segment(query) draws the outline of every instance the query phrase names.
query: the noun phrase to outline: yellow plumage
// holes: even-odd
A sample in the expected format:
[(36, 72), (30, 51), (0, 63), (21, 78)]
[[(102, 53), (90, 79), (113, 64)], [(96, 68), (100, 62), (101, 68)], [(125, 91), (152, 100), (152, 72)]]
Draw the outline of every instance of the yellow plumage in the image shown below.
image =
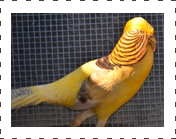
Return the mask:
[(105, 126), (108, 119), (116, 110), (132, 98), (137, 92), (140, 88), (150, 72), (153, 62), (153, 57), (156, 47), (156, 40), (154, 34), (154, 29), (147, 21), (142, 18), (135, 18), (127, 22), (122, 36), (118, 42), (116, 46), (112, 52), (109, 56), (98, 59), (88, 62), (66, 76), (55, 82), (45, 85), (35, 86), (24, 88), (16, 89), (12, 90), (12, 94), (11, 105), (12, 109), (16, 109), (21, 107), (25, 107), (31, 105), (36, 105), (42, 102), (44, 102), (55, 105), (59, 105), (75, 110), (81, 110), (86, 109), (79, 115), (78, 115), (72, 123), (71, 126), (78, 126), (86, 119), (92, 116), (96, 115), (98, 119), (97, 126)]
[(111, 80), (112, 79), (114, 78), (114, 81), (116, 84), (115, 88), (111, 93), (108, 98), (103, 100), (101, 104), (96, 107), (93, 108), (94, 112), (95, 111), (98, 118), (99, 119), (104, 119), (104, 124), (108, 120), (109, 116), (113, 114), (117, 109), (131, 99), (137, 92), (140, 88), (150, 72), (153, 62), (153, 50), (151, 46), (149, 45), (147, 46), (148, 50), (147, 53), (143, 59), (139, 62), (138, 63), (131, 66), (124, 66), (119, 69), (120, 68), (115, 69), (113, 73), (108, 75), (112, 76)]
[(44, 85), (34, 86), (30, 87), (29, 90), (31, 91), (31, 95), (25, 96), (21, 96), (18, 98), (18, 101), (16, 101), (17, 99), (16, 97), (13, 97), (11, 101), (12, 101), (11, 106), (12, 108), (17, 106), (20, 105), (20, 107), (24, 106), (35, 101), (34, 105), (36, 105), (42, 102), (46, 102), (50, 104), (61, 105), (67, 107), (68, 107), (72, 106), (77, 96), (77, 94), (84, 80), (88, 78), (89, 77), (91, 73), (93, 73), (96, 67), (95, 62), (95, 60), (93, 60), (83, 65), (71, 73), (61, 79), (49, 84)]

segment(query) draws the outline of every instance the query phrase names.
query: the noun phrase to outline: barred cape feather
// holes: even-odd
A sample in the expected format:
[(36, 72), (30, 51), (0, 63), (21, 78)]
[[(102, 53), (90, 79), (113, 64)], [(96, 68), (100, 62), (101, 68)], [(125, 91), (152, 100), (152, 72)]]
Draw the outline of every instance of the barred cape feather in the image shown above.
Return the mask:
[(141, 30), (136, 30), (132, 29), (134, 30), (130, 30), (125, 33), (123, 33), (122, 37), (120, 39), (116, 45), (116, 46), (111, 53), (109, 57), (110, 62), (115, 65), (125, 66), (134, 64), (141, 60), (145, 55), (146, 53), (147, 48), (146, 46), (148, 42), (148, 37), (146, 33)]

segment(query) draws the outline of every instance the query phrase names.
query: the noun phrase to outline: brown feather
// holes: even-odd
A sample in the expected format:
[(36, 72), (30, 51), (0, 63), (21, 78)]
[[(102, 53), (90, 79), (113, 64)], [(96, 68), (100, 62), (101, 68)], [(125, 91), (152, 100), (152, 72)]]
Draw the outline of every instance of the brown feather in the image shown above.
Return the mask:
[(96, 65), (101, 68), (104, 69), (109, 69), (113, 70), (115, 65), (109, 62), (109, 56), (107, 56), (105, 57), (100, 58), (96, 61)]

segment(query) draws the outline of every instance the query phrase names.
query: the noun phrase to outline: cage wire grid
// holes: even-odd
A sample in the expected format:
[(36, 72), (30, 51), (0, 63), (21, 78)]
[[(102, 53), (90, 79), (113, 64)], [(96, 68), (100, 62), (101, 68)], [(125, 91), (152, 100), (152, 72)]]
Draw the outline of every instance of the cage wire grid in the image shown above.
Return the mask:
[[(62, 13), (58, 14), (52, 13), (11, 13), (11, 85), (12, 89), (17, 88), (45, 84), (50, 83), (63, 77), (71, 72), (83, 64), (91, 60), (106, 56), (112, 51), (122, 34), (126, 22), (132, 18), (140, 16), (146, 19), (155, 29), (155, 34), (157, 41), (157, 49), (154, 55), (154, 61), (152, 69), (144, 84), (134, 97), (111, 116), (105, 126), (112, 127), (160, 127), (164, 126), (164, 13), (73, 13)], [(33, 126), (41, 127), (45, 126), (50, 127), (58, 127), (56, 126), (69, 127), (72, 121), (81, 111), (73, 111), (59, 106), (58, 107), (42, 103), (36, 106), (31, 106), (26, 108), (20, 109), (14, 114), (15, 110), (11, 112), (11, 127), (24, 127)], [(82, 127), (88, 127), (95, 126), (97, 121), (95, 117), (91, 117), (81, 124)]]

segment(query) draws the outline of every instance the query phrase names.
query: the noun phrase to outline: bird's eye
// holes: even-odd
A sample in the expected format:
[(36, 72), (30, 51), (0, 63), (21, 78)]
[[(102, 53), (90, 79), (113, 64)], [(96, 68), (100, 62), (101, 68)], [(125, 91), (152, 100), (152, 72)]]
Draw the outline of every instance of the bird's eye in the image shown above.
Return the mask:
[(141, 31), (139, 32), (143, 34), (145, 32), (143, 30), (139, 30)]

